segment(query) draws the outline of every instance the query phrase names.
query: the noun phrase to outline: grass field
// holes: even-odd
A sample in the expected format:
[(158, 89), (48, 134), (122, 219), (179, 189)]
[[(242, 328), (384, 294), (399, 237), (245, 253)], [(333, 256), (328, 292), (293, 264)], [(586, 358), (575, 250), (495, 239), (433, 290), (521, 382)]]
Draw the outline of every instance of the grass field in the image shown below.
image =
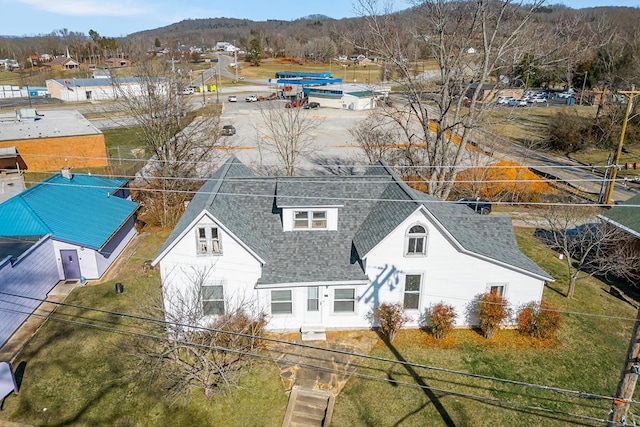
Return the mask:
[[(24, 364), (25, 370), (20, 394), (8, 398), (0, 415), (0, 420), (11, 420), (36, 425), (131, 426), (209, 426), (214, 425), (277, 426), (282, 423), (286, 402), (286, 396), (275, 365), (258, 363), (242, 377), (241, 387), (208, 400), (196, 391), (189, 403), (162, 400), (160, 392), (142, 381), (134, 359), (122, 352), (129, 338), (112, 330), (124, 329), (139, 332), (146, 330), (143, 324), (85, 309), (60, 307), (15, 361), (15, 365)], [(127, 313), (142, 313), (151, 296), (159, 294), (159, 276), (157, 272), (141, 273), (141, 263), (153, 257), (168, 233), (147, 234), (116, 280), (124, 284), (124, 294), (114, 294), (114, 281), (78, 288), (67, 299), (67, 303)]]
[[(602, 283), (594, 279), (579, 281), (576, 297), (570, 301), (562, 296), (567, 286), (562, 265), (553, 252), (541, 246), (532, 235), (532, 229), (518, 230), (519, 244), (524, 251), (558, 280), (545, 289), (544, 299), (552, 302), (565, 312), (563, 326), (557, 343), (542, 343), (522, 338), (515, 330), (502, 330), (489, 342), (472, 330), (458, 330), (442, 342), (437, 342), (422, 331), (402, 331), (391, 348), (381, 343), (372, 352), (378, 356), (399, 359), (483, 375), (611, 396), (615, 391), (635, 316), (635, 310), (609, 295)], [(570, 395), (505, 384), (493, 381), (383, 363), (366, 363), (373, 366), (358, 372), (408, 383), (404, 387), (391, 382), (352, 378), (337, 399), (334, 414), (334, 425), (366, 426), (373, 425), (439, 426), (444, 425), (469, 426), (528, 426), (603, 425), (586, 417), (606, 419), (610, 401), (574, 397)], [(467, 397), (441, 391), (430, 392), (415, 387), (421, 385), (468, 395)], [(529, 408), (538, 406), (548, 409), (544, 411)]]
[[(243, 377), (240, 388), (207, 400), (197, 392), (189, 403), (162, 400), (160, 392), (140, 382), (134, 359), (123, 352), (128, 337), (108, 329), (144, 330), (143, 326), (117, 316), (110, 316), (79, 308), (59, 308), (19, 356), (14, 365), (24, 364), (25, 372), (20, 393), (7, 398), (0, 419), (39, 425), (203, 426), (207, 425), (276, 426), (281, 424), (286, 404), (286, 397), (275, 364), (259, 363)], [(610, 396), (614, 393), (630, 335), (636, 310), (608, 294), (606, 286), (593, 278), (579, 281), (575, 299), (568, 300), (561, 295), (567, 290), (562, 262), (534, 238), (531, 229), (521, 229), (516, 232), (522, 249), (558, 280), (545, 289), (545, 299), (554, 303), (564, 312), (564, 323), (557, 342), (545, 343), (522, 338), (513, 330), (500, 331), (492, 340), (486, 340), (473, 330), (458, 330), (440, 343), (421, 331), (402, 331), (391, 348), (381, 342), (372, 350), (375, 355), (496, 377)], [(576, 397), (570, 395), (416, 368), (408, 369), (401, 365), (367, 361), (356, 371), (361, 375), (373, 375), (380, 380), (352, 378), (337, 398), (333, 426), (442, 425), (472, 426), (597, 425), (602, 423), (566, 414), (605, 419), (610, 405), (609, 401)], [(168, 233), (149, 233), (115, 280), (74, 290), (66, 302), (84, 306), (129, 313), (141, 313), (146, 302), (160, 291), (157, 272), (142, 273), (141, 264), (153, 256)], [(114, 281), (124, 283), (125, 293), (114, 294)], [(108, 330), (86, 327), (85, 322)], [(424, 385), (431, 387), (430, 391), (416, 388)], [(84, 324), (65, 323), (78, 320)], [(546, 412), (530, 407), (544, 407)], [(471, 396), (453, 395), (450, 391)]]
[[(520, 108), (497, 107), (490, 110), (485, 117), (483, 124), (486, 129), (490, 129), (496, 135), (509, 138), (521, 143), (535, 147), (542, 143), (548, 135), (548, 124), (550, 119), (561, 112), (587, 118), (595, 118), (597, 106), (548, 106), (550, 107)], [(606, 165), (608, 157), (614, 153), (614, 149), (593, 148), (588, 150), (569, 153), (557, 153), (587, 165)], [(622, 153), (619, 164), (640, 162), (640, 144), (634, 144), (627, 140)], [(618, 172), (619, 177), (626, 177), (630, 178), (640, 175), (640, 170), (622, 170)]]

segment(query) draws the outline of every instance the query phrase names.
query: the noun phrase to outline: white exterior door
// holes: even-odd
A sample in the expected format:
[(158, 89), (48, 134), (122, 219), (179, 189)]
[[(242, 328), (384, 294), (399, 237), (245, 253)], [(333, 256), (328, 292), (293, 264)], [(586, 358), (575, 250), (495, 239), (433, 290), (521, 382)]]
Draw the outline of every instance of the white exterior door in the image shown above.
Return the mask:
[(312, 287), (306, 287), (306, 294), (304, 312), (304, 325), (322, 325), (322, 297), (320, 290), (318, 286)]

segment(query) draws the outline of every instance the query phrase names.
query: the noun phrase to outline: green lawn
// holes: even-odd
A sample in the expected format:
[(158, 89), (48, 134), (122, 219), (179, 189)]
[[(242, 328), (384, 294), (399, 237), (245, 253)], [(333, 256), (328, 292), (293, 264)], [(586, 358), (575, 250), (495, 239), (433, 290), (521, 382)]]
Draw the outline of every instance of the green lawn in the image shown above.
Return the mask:
[[(14, 366), (25, 364), (25, 372), (20, 393), (9, 397), (0, 413), (0, 419), (37, 425), (206, 426), (214, 425), (276, 426), (281, 424), (286, 405), (286, 397), (275, 364), (259, 362), (243, 377), (240, 388), (207, 400), (197, 392), (189, 403), (163, 400), (161, 392), (142, 382), (134, 360), (124, 350), (129, 338), (119, 333), (64, 321), (78, 321), (109, 328), (145, 331), (140, 323), (87, 310), (60, 308), (40, 330), (17, 359)], [(527, 254), (558, 280), (545, 289), (544, 297), (566, 312), (558, 343), (540, 343), (522, 338), (513, 330), (500, 331), (492, 340), (486, 340), (472, 330), (457, 330), (443, 342), (435, 342), (426, 332), (402, 330), (391, 348), (380, 342), (372, 351), (375, 355), (496, 377), (610, 396), (614, 394), (630, 336), (635, 309), (607, 294), (608, 287), (594, 279), (580, 280), (573, 301), (562, 297), (567, 288), (563, 263), (532, 236), (533, 229), (518, 229), (517, 235), (520, 246)], [(581, 420), (565, 414), (577, 414), (585, 417), (606, 418), (610, 402), (594, 399), (577, 398), (566, 394), (503, 384), (493, 381), (380, 362), (365, 361), (357, 371), (358, 375), (372, 375), (380, 380), (352, 377), (336, 400), (333, 426), (441, 425), (472, 426), (527, 426), (602, 425), (598, 421)], [(157, 270), (145, 274), (141, 268), (144, 261), (151, 259), (166, 237), (168, 232), (149, 233), (115, 280), (76, 289), (66, 301), (70, 303), (128, 313), (143, 313), (148, 304), (160, 291)], [(124, 283), (125, 293), (117, 295), (114, 291), (115, 281)], [(549, 410), (514, 408), (510, 403)], [(469, 396), (454, 395), (437, 389), (455, 392)], [(432, 387), (426, 391), (415, 386)]]
[[(391, 348), (379, 342), (372, 354), (393, 359), (403, 358), (413, 362), (483, 375), (610, 396), (614, 394), (631, 333), (635, 310), (609, 295), (605, 285), (595, 279), (579, 281), (575, 299), (569, 301), (561, 295), (567, 287), (562, 264), (553, 252), (540, 246), (529, 229), (518, 230), (519, 243), (526, 253), (559, 280), (546, 288), (544, 298), (572, 314), (565, 314), (559, 340), (555, 345), (542, 344), (521, 338), (515, 330), (501, 331), (491, 340), (487, 341), (474, 331), (458, 330), (443, 343), (437, 343), (426, 333), (418, 331), (402, 331)], [(572, 417), (567, 414), (606, 419), (610, 405), (608, 401), (573, 397), (569, 395), (422, 369), (409, 369), (387, 363), (364, 362), (370, 369), (360, 368), (359, 373), (378, 377), (384, 380), (352, 378), (336, 401), (333, 425), (366, 426), (436, 426), (445, 425), (468, 426), (528, 426), (603, 425), (599, 422)], [(452, 391), (476, 397), (463, 397), (436, 391), (430, 392), (415, 387), (422, 384), (437, 389)], [(510, 406), (507, 402), (547, 408), (547, 412)], [(383, 378), (409, 383), (405, 385), (397, 385)], [(632, 320), (615, 319), (609, 316), (625, 317)], [(578, 315), (584, 312), (597, 316)]]
[[(135, 362), (124, 350), (130, 338), (120, 333), (64, 322), (65, 320), (92, 324), (108, 328), (144, 331), (144, 327), (137, 322), (80, 309), (59, 308), (50, 320), (45, 324), (15, 361), (14, 366), (26, 363), (22, 387), (19, 394), (8, 398), (0, 415), (0, 419), (37, 425), (128, 426), (205, 426), (218, 425), (281, 426), (286, 406), (286, 396), (275, 365), (268, 363), (256, 363), (251, 371), (242, 377), (240, 388), (207, 400), (198, 392), (189, 403), (162, 400), (160, 393), (141, 380)], [(152, 258), (169, 233), (149, 233), (116, 280), (97, 285), (81, 287), (73, 291), (66, 302), (86, 306), (128, 313), (143, 313), (152, 296), (160, 293), (158, 272), (142, 273), (141, 266), (144, 261)], [(125, 290), (123, 294), (114, 294), (115, 281), (123, 282)]]

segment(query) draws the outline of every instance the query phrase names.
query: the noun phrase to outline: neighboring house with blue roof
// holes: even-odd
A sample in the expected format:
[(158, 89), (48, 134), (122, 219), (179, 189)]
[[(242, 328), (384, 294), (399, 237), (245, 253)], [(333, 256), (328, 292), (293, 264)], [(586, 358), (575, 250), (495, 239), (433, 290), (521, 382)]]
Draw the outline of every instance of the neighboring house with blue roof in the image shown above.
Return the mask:
[(517, 246), (510, 218), (506, 216), (480, 216), (465, 206), (446, 202), (412, 189), (385, 163), (377, 163), (360, 176), (274, 177), (256, 176), (233, 156), (199, 190), (152, 263), (160, 265), (165, 307), (170, 319), (178, 317), (183, 306), (198, 308), (203, 324), (239, 306), (248, 304), (269, 316), (268, 328), (272, 330), (303, 330), (303, 338), (322, 336), (326, 328), (366, 328), (372, 326), (366, 315), (383, 302), (402, 302), (411, 318), (410, 326), (417, 326), (421, 315), (430, 305), (443, 301), (454, 306), (457, 314), (456, 323), (461, 326), (473, 324), (476, 320), (465, 315), (466, 307), (479, 293), (500, 292), (515, 306), (541, 300), (544, 284), (554, 279), (522, 253)]
[(60, 280), (98, 279), (113, 263), (126, 246), (136, 234), (135, 215), (138, 205), (130, 200), (127, 180), (71, 173), (67, 168), (62, 172), (41, 182), (0, 204), (0, 347), (4, 344)]
[(67, 279), (98, 279), (114, 261), (127, 244), (136, 234), (134, 223), (138, 204), (128, 199), (129, 193), (126, 179), (103, 177), (71, 173), (67, 168), (62, 173), (54, 175), (0, 204), (0, 237), (27, 236), (40, 236), (51, 235), (60, 280)]

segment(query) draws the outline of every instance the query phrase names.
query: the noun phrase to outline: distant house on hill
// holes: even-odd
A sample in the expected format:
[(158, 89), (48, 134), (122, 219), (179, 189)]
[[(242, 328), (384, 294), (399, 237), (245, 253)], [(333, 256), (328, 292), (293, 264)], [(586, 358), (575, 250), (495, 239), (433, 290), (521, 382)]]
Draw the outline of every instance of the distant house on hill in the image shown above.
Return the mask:
[(129, 59), (123, 58), (109, 58), (105, 60), (105, 64), (110, 68), (114, 68), (127, 67), (131, 66), (131, 62)]
[(69, 57), (65, 56), (55, 57), (52, 61), (43, 64), (44, 67), (52, 70), (50, 71), (68, 70), (75, 69), (79, 68), (79, 63), (73, 59)]

